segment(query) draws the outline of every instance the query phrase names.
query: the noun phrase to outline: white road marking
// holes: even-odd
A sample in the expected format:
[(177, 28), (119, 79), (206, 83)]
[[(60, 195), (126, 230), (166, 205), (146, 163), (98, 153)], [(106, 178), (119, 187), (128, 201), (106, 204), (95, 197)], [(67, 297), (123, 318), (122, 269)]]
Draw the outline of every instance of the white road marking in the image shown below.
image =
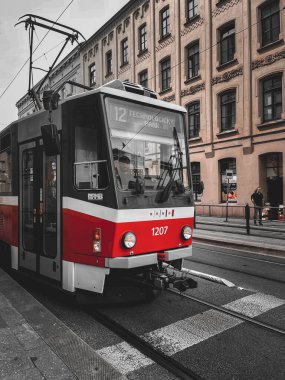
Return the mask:
[(116, 345), (110, 346), (97, 351), (96, 352), (104, 359), (111, 364), (124, 375), (128, 373), (149, 365), (153, 364), (154, 362), (139, 351), (125, 342), (123, 342)]
[(273, 296), (268, 295), (260, 293), (256, 293), (232, 302), (224, 306), (224, 307), (228, 309), (242, 314), (248, 317), (253, 318), (270, 310), (285, 304), (285, 300), (280, 299)]
[[(218, 311), (210, 309), (204, 312), (176, 322), (140, 336), (155, 348), (170, 356), (174, 354), (206, 340), (245, 322), (237, 318), (230, 316)], [(103, 357), (103, 358), (125, 375), (131, 372), (155, 363), (137, 350), (125, 342), (104, 348), (96, 352)], [(257, 293), (242, 298), (224, 305), (223, 307), (237, 312), (250, 317), (255, 317), (268, 311), (285, 304), (285, 300), (261, 293)]]

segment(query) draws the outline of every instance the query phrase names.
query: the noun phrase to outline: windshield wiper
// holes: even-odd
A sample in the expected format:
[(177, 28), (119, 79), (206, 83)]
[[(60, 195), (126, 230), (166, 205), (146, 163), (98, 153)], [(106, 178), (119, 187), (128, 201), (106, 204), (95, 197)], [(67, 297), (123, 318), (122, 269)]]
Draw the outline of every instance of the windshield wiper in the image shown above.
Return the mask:
[[(176, 128), (175, 126), (173, 129), (173, 136), (175, 140), (176, 146), (175, 150), (175, 154), (171, 154), (165, 169), (160, 177), (159, 182), (157, 186), (157, 189), (164, 185), (164, 184), (168, 175), (169, 177), (169, 181), (163, 190), (157, 193), (155, 201), (158, 203), (162, 203), (167, 201), (170, 195), (171, 191), (175, 183), (178, 193), (182, 193), (185, 191), (183, 183), (183, 168), (182, 157), (183, 153), (181, 149)], [(180, 178), (175, 181), (174, 179), (176, 171), (180, 171)], [(175, 165), (173, 167), (173, 162), (176, 157)]]

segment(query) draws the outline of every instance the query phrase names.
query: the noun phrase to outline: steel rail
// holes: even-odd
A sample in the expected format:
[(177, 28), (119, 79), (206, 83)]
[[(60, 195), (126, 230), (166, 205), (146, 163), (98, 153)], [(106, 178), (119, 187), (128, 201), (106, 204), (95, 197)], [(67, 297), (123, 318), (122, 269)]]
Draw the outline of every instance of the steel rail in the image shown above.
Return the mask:
[(196, 374), (190, 369), (186, 367), (171, 357), (166, 355), (161, 352), (156, 350), (152, 345), (145, 341), (140, 337), (133, 333), (117, 322), (98, 310), (94, 311), (94, 310), (85, 309), (86, 312), (103, 325), (109, 329), (114, 333), (123, 339), (129, 344), (138, 350), (156, 363), (170, 372), (179, 378), (183, 380), (203, 380), (200, 376)]
[(244, 315), (217, 305), (211, 303), (186, 294), (185, 293), (181, 293), (178, 291), (174, 289), (167, 289), (167, 291), (191, 300), (198, 303), (202, 304), (211, 308), (232, 316), (262, 328), (266, 330), (269, 330), (280, 335), (285, 336), (285, 330), (280, 329), (276, 327), (272, 326)]

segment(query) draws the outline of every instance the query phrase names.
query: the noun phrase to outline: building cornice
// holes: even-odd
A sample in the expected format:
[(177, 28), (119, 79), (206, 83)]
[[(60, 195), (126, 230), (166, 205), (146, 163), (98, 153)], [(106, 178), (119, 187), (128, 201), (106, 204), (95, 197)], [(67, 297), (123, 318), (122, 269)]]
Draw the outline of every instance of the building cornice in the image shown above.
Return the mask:
[(222, 75), (212, 78), (211, 83), (213, 85), (224, 82), (227, 82), (236, 77), (239, 76), (243, 75), (243, 67), (241, 66), (236, 69), (226, 72)]
[(139, 8), (142, 4), (144, 12), (147, 8), (150, 0), (131, 0), (122, 8), (110, 19), (98, 30), (90, 37), (84, 45), (81, 52), (86, 54), (91, 47), (92, 46), (97, 43), (104, 38), (111, 32), (115, 30), (122, 22), (124, 26), (125, 21), (129, 18), (131, 13), (135, 12), (136, 16)]
[(283, 50), (272, 54), (268, 55), (265, 57), (264, 58), (253, 61), (251, 65), (252, 70), (254, 70), (264, 66), (270, 65), (282, 59), (285, 59), (285, 50)]

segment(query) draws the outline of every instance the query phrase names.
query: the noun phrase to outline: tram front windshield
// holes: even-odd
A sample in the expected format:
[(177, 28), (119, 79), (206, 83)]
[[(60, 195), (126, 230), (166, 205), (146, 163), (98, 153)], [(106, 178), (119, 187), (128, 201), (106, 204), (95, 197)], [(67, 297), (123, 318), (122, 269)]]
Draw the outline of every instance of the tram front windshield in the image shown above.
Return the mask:
[(184, 120), (182, 114), (174, 111), (160, 108), (156, 108), (151, 106), (113, 98), (107, 98), (106, 103), (107, 117), (110, 130), (112, 149), (115, 169), (117, 186), (120, 190), (125, 192), (130, 191), (139, 193), (156, 192), (167, 190), (167, 198), (171, 194), (182, 195), (187, 190), (189, 190), (189, 183), (186, 154), (186, 145), (184, 129)]

